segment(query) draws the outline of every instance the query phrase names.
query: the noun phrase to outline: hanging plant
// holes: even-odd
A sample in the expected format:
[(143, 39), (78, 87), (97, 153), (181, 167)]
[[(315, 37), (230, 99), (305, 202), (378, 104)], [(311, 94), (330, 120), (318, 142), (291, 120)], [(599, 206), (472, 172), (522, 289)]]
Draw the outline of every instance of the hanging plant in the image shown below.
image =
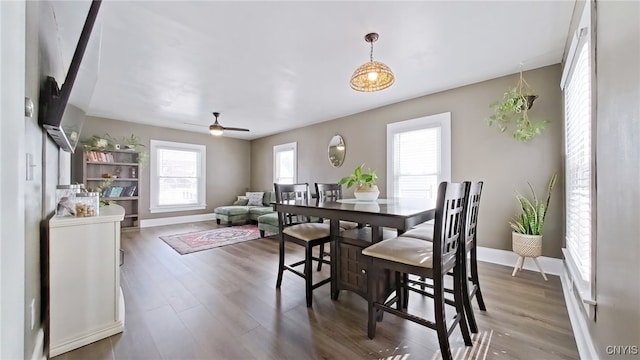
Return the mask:
[(520, 70), (520, 77), (517, 85), (506, 92), (501, 100), (490, 105), (494, 111), (487, 121), (489, 126), (495, 124), (501, 132), (507, 131), (510, 127), (514, 127), (512, 135), (517, 140), (523, 142), (527, 142), (537, 135), (540, 135), (545, 128), (548, 121), (544, 120), (533, 121), (529, 118), (528, 113), (537, 97), (524, 79)]

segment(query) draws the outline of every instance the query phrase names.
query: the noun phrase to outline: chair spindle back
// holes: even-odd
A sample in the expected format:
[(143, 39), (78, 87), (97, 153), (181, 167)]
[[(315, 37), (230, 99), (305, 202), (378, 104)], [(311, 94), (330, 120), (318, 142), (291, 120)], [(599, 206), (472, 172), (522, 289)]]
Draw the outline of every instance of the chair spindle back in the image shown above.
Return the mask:
[(435, 216), (434, 235), (433, 251), (440, 254), (434, 254), (434, 261), (433, 268), (436, 273), (445, 273), (452, 269), (456, 264), (457, 250), (464, 238), (462, 235), (464, 230), (464, 218), (466, 207), (466, 198), (469, 187), (469, 183), (453, 183), (443, 182), (439, 184)]

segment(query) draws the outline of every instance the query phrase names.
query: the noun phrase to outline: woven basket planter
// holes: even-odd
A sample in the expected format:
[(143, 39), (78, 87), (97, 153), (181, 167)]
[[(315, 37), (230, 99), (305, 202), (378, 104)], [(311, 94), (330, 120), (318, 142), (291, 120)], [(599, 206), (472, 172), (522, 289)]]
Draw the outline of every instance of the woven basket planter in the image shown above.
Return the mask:
[(520, 256), (529, 257), (535, 258), (542, 255), (542, 235), (529, 235), (513, 232), (512, 233), (512, 241), (513, 251)]

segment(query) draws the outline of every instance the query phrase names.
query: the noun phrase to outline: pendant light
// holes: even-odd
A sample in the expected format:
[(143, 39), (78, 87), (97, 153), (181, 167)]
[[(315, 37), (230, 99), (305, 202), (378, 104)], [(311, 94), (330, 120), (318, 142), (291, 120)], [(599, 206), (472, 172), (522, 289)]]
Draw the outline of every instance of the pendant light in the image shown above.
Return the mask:
[(365, 41), (371, 44), (370, 57), (370, 61), (357, 68), (353, 74), (350, 81), (351, 88), (357, 91), (366, 92), (372, 92), (385, 89), (391, 86), (395, 80), (394, 76), (390, 68), (384, 63), (373, 60), (373, 43), (378, 39), (379, 35), (376, 33), (370, 33), (365, 36)]

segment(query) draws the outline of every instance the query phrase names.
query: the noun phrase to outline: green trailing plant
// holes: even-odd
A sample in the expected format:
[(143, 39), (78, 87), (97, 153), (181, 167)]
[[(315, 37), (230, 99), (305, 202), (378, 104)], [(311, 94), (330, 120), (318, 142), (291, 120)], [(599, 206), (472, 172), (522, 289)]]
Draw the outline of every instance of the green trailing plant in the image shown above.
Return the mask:
[(550, 179), (547, 188), (546, 198), (544, 202), (539, 201), (531, 184), (529, 182), (528, 184), (532, 194), (532, 199), (527, 198), (520, 194), (516, 194), (516, 198), (521, 206), (521, 212), (510, 221), (510, 225), (514, 232), (529, 235), (542, 235), (543, 228), (547, 211), (549, 205), (551, 193), (555, 185), (557, 178), (557, 174), (554, 174)]
[(340, 186), (346, 184), (347, 188), (350, 188), (355, 185), (358, 187), (365, 186), (369, 187), (376, 184), (377, 176), (375, 170), (369, 169), (367, 172), (363, 171), (364, 163), (355, 168), (354, 172), (350, 175), (342, 178), (339, 182)]
[(549, 122), (545, 120), (532, 121), (529, 117), (528, 111), (537, 97), (523, 78), (522, 72), (520, 72), (520, 77), (517, 85), (505, 92), (501, 100), (490, 105), (494, 112), (487, 121), (488, 126), (496, 125), (501, 132), (507, 131), (510, 127), (514, 128), (512, 135), (516, 140), (523, 142), (527, 142), (536, 136), (541, 134)]
[(123, 137), (123, 142), (127, 148), (134, 149), (141, 151), (140, 147), (141, 148), (146, 148), (146, 145), (142, 144), (139, 137), (134, 134), (132, 134), (128, 137)]
[(138, 153), (138, 163), (143, 166), (146, 165), (149, 159), (149, 154), (145, 144), (141, 142), (139, 137), (133, 133), (129, 136), (125, 136), (118, 138), (106, 133), (102, 136), (94, 135), (91, 138), (81, 141), (84, 151), (106, 151), (117, 150), (115, 145), (119, 143), (122, 147), (122, 150), (134, 151)]
[(113, 146), (114, 144), (109, 135), (105, 134), (104, 136), (93, 135), (91, 138), (79, 141), (85, 151), (96, 151), (109, 150), (114, 148)]
[(146, 149), (146, 145), (141, 142), (139, 137), (133, 133), (128, 137), (123, 137), (122, 142), (126, 149), (133, 150), (138, 152), (138, 163), (141, 165), (146, 165), (148, 161), (149, 155)]

